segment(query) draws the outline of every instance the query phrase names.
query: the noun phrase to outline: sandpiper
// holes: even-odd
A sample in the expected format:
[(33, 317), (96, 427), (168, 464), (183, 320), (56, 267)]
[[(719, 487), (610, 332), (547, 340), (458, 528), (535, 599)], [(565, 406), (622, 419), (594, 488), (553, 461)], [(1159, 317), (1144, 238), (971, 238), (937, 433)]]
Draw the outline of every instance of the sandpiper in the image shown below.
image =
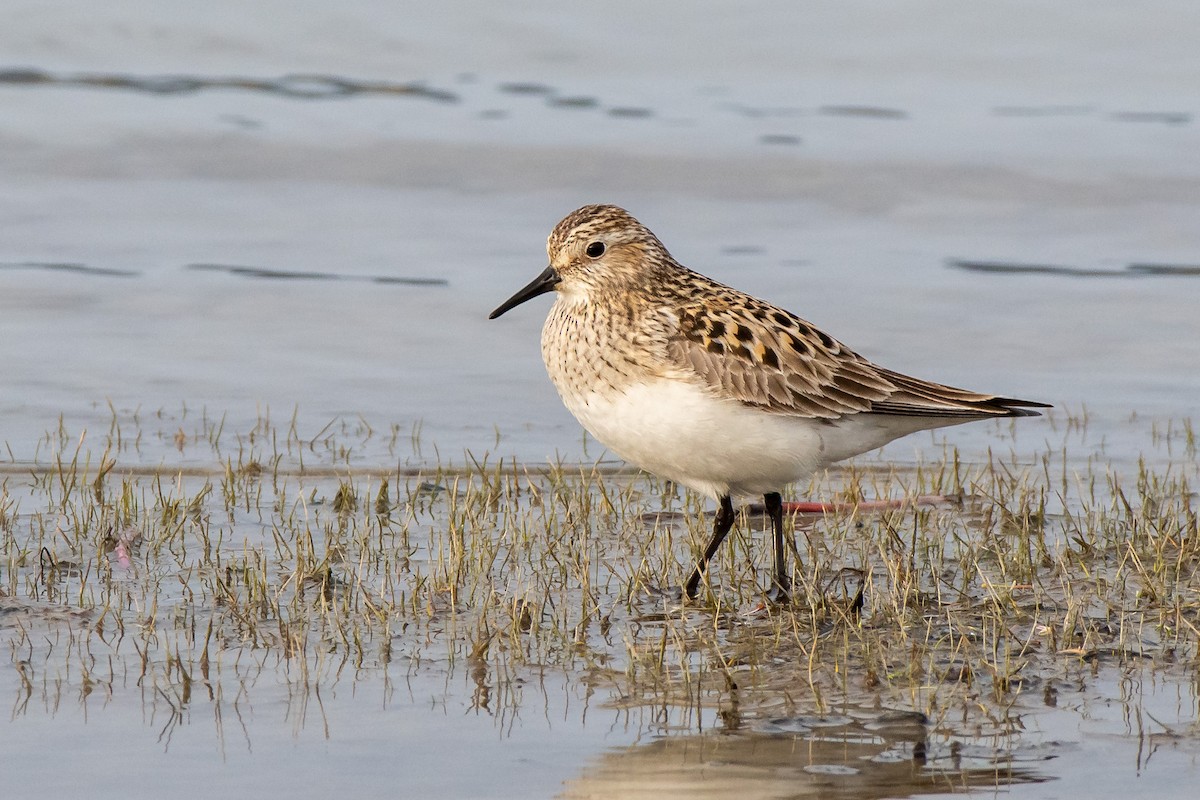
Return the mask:
[(988, 418), (1034, 416), (1047, 404), (967, 391), (903, 375), (874, 364), (794, 314), (705, 277), (678, 263), (654, 234), (623, 209), (612, 205), (587, 205), (561, 219), (548, 238), (549, 267), (490, 314), (491, 319), (552, 289), (558, 295), (542, 330), (543, 362), (565, 405), (589, 433), (624, 460), (711, 497), (719, 503), (712, 535), (683, 589), (693, 599), (710, 560), (735, 522), (732, 496), (763, 495), (774, 536), (774, 581), (778, 595), (786, 598), (790, 583), (785, 569), (781, 488), (843, 459), (881, 447), (892, 440), (914, 432)]

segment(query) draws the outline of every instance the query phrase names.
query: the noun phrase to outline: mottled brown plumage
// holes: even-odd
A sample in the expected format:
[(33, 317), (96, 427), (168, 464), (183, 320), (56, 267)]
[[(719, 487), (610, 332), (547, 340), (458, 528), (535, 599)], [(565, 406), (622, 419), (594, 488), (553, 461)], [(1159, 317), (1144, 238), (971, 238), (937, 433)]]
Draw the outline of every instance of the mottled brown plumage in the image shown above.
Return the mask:
[[(664, 367), (674, 367), (710, 389), (714, 394), (774, 413), (832, 420), (854, 412), (959, 418), (1035, 415), (1025, 407), (1045, 407), (1041, 404), (963, 390), (899, 374), (876, 365), (796, 315), (710, 279), (679, 264), (655, 236), (624, 210), (614, 206), (585, 206), (563, 219), (549, 236), (548, 247), (552, 264), (569, 255), (559, 270), (560, 277), (575, 270), (578, 279), (602, 291), (621, 291), (621, 302), (607, 313), (625, 313), (630, 332), (649, 334), (635, 349), (657, 354)], [(596, 276), (587, 275), (587, 259), (571, 259), (572, 245), (604, 239), (608, 269)], [(551, 350), (581, 321), (577, 308), (554, 321), (554, 336), (546, 337)]]

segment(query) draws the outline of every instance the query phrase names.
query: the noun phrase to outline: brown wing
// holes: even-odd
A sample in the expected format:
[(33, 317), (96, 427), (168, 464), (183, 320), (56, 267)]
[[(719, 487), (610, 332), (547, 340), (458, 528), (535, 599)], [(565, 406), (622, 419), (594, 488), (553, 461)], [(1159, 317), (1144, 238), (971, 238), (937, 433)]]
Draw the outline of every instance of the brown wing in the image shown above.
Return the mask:
[(797, 316), (746, 296), (737, 304), (700, 303), (685, 305), (677, 310), (677, 331), (668, 339), (668, 354), (679, 368), (696, 373), (713, 390), (749, 405), (783, 414), (830, 419), (860, 412), (938, 417), (1030, 416), (1038, 414), (1021, 407), (1047, 407), (1043, 404), (971, 392), (916, 379), (878, 367)]

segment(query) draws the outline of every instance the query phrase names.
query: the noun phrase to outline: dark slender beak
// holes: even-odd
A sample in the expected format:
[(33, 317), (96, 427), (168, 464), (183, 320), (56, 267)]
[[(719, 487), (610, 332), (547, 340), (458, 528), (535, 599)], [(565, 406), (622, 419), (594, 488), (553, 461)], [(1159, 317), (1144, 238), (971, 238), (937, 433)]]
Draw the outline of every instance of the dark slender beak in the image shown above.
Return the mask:
[(497, 318), (511, 309), (537, 296), (553, 290), (561, 279), (552, 267), (548, 267), (531, 282), (490, 313), (489, 319)]

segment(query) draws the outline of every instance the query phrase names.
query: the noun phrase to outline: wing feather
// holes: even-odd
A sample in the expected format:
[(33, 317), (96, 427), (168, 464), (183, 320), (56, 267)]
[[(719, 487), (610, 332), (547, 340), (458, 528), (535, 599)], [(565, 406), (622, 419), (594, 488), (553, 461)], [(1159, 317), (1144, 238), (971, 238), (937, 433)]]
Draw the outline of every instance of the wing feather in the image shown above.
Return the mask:
[(717, 302), (725, 297), (681, 305), (673, 311), (666, 353), (676, 368), (698, 379), (718, 394), (732, 397), (742, 403), (782, 414), (822, 419), (835, 419), (853, 413), (867, 413), (956, 418), (1037, 415), (1029, 407), (1047, 407), (1039, 403), (972, 392), (914, 378), (875, 365), (799, 317), (748, 296), (739, 295), (736, 302)]

